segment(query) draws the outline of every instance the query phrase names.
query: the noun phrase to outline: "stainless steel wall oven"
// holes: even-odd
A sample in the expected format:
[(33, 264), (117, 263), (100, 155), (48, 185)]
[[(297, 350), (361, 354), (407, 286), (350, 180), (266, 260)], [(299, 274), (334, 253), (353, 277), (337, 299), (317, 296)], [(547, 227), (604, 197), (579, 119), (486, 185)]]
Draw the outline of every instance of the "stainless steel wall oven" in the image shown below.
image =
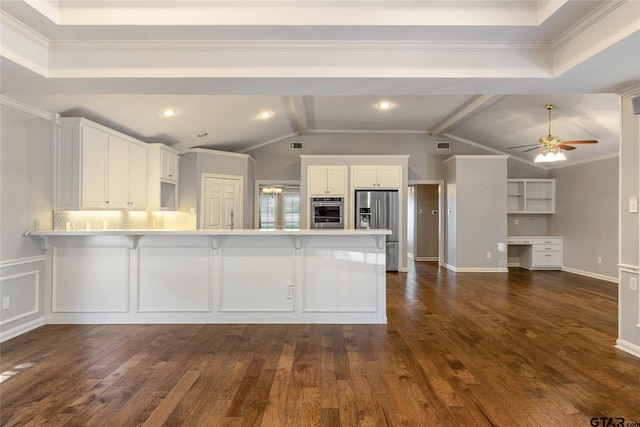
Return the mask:
[(310, 223), (310, 228), (317, 229), (345, 229), (344, 212), (344, 197), (312, 197), (311, 200)]

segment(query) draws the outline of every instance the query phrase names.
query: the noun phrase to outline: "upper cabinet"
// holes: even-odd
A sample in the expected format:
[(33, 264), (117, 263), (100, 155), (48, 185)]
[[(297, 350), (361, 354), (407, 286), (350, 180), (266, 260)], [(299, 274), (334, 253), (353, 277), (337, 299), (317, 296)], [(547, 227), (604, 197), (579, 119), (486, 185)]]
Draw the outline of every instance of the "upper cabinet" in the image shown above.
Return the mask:
[(347, 172), (347, 166), (309, 166), (307, 171), (308, 191), (308, 196), (329, 195), (340, 195), (344, 196), (346, 194)]
[(152, 211), (163, 210), (176, 210), (178, 201), (178, 172), (179, 156), (177, 151), (163, 144), (156, 143), (154, 144), (147, 144), (147, 192), (148, 196), (147, 209)]
[(81, 118), (61, 118), (58, 136), (55, 143), (55, 210), (108, 209), (131, 209), (142, 210), (146, 209), (146, 179), (140, 179), (141, 175), (146, 177), (146, 148), (144, 143), (97, 124)]
[(388, 165), (390, 166), (352, 166), (351, 169), (352, 188), (365, 189), (371, 188), (376, 189), (380, 188), (391, 189), (396, 189), (401, 187), (402, 179), (402, 166)]
[(178, 166), (179, 160), (178, 153), (168, 147), (162, 145), (160, 151), (160, 160), (161, 164), (160, 173), (160, 179), (177, 181), (178, 177)]
[(507, 184), (507, 201), (508, 205), (507, 209), (510, 214), (555, 214), (555, 179), (508, 179)]

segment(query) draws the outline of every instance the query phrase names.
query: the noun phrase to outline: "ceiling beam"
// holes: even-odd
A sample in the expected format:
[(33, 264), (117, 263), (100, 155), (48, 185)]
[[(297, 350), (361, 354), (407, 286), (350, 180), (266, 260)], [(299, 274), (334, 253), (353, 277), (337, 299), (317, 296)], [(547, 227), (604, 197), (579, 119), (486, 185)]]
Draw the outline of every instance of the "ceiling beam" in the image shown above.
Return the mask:
[(297, 123), (298, 132), (302, 136), (308, 135), (309, 133), (306, 109), (304, 103), (304, 96), (300, 95), (295, 95), (290, 97), (293, 110)]
[(462, 121), (469, 118), (478, 113), (499, 100), (503, 96), (493, 95), (481, 95), (475, 97), (461, 109), (453, 113), (439, 123), (430, 131), (431, 135), (436, 137), (441, 135)]

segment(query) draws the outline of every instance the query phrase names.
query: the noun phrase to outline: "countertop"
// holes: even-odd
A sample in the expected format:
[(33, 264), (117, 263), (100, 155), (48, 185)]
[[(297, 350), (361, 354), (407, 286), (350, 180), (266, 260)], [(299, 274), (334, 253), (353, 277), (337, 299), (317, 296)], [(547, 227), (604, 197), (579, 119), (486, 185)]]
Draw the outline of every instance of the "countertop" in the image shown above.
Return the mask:
[[(296, 240), (296, 247), (300, 246), (297, 237), (306, 236), (371, 236), (379, 240), (378, 237), (391, 234), (391, 230), (383, 229), (368, 230), (362, 229), (334, 230), (304, 229), (300, 230), (270, 230), (248, 229), (223, 230), (201, 229), (182, 230), (174, 229), (108, 229), (106, 230), (27, 230), (24, 235), (39, 239), (43, 249), (48, 250), (51, 246), (49, 239), (57, 237), (123, 236), (129, 239), (129, 247), (133, 249), (137, 247), (140, 239), (146, 236), (208, 236), (212, 241), (212, 246), (217, 247), (218, 243), (218, 237), (227, 236), (252, 236), (256, 237), (279, 236), (288, 236)], [(381, 248), (384, 244), (384, 238), (376, 244)]]
[(195, 235), (206, 235), (210, 236), (233, 235), (259, 236), (276, 235), (297, 236), (320, 235), (387, 235), (391, 234), (391, 230), (381, 229), (369, 229), (325, 230), (315, 229), (285, 230), (236, 229), (232, 230), (227, 229), (223, 230), (201, 229), (182, 230), (178, 229), (109, 229), (105, 230), (74, 230), (70, 231), (62, 230), (28, 230), (24, 235), (41, 236), (90, 236), (113, 235), (139, 236), (156, 235), (182, 235), (186, 236)]

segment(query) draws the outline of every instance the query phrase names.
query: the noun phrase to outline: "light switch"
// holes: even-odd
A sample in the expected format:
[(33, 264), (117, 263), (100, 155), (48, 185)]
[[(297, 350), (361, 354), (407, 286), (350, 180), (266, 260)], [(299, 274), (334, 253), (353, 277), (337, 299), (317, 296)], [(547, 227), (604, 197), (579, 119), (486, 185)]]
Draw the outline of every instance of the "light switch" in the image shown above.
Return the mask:
[(629, 200), (629, 212), (632, 213), (638, 213), (638, 197), (630, 197)]

